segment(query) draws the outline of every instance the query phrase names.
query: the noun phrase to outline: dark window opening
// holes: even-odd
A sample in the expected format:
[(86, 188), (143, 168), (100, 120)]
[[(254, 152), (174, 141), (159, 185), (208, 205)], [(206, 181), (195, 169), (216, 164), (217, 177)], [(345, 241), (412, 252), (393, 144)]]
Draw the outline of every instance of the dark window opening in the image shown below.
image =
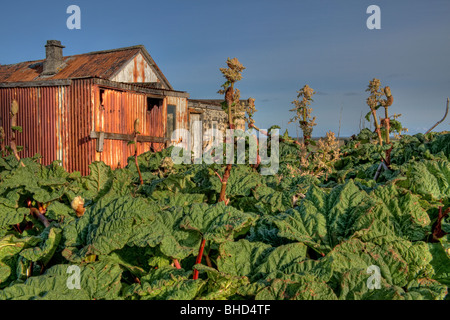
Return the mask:
[(104, 99), (105, 91), (104, 89), (100, 89), (100, 106), (104, 106)]
[(174, 130), (176, 129), (176, 106), (174, 105), (167, 105), (167, 120), (166, 133), (166, 137), (170, 139)]
[(147, 97), (146, 101), (147, 105), (147, 112), (151, 112), (155, 107), (159, 107), (162, 106), (163, 102), (163, 99), (154, 98), (150, 97)]

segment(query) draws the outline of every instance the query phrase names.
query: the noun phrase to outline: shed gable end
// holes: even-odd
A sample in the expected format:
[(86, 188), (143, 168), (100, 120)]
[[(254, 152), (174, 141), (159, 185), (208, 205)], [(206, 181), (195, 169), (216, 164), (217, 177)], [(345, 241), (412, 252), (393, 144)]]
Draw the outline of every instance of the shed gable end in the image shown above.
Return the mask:
[(142, 54), (143, 53), (139, 53), (132, 59), (121, 68), (110, 80), (112, 81), (129, 83), (152, 82), (160, 82), (160, 80), (149, 64), (148, 62)]

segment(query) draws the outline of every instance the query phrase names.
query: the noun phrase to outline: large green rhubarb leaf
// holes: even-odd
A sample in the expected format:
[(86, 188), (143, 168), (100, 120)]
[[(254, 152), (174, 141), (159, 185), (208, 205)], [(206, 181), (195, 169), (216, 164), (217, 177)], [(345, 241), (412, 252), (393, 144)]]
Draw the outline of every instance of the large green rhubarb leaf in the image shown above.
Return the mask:
[(355, 230), (361, 230), (358, 234), (366, 241), (371, 241), (377, 243), (388, 242), (395, 238), (400, 237), (412, 241), (424, 240), (431, 232), (431, 223), (428, 213), (420, 206), (420, 198), (408, 191), (400, 190), (396, 187), (392, 185), (381, 187), (374, 190), (369, 196), (381, 204), (363, 214), (355, 224)]
[(215, 205), (199, 204), (194, 204), (184, 210), (185, 216), (181, 222), (180, 227), (186, 230), (193, 230), (201, 234), (204, 239), (219, 243), (232, 240), (241, 233), (245, 233), (257, 219), (256, 215), (252, 213), (243, 212), (221, 202)]
[(36, 245), (42, 240), (38, 237), (32, 237), (18, 238), (11, 234), (0, 239), (0, 286), (9, 278), (13, 271), (16, 267), (17, 261), (17, 256), (24, 248)]
[(333, 269), (334, 273), (333, 277), (336, 279), (340, 277), (345, 273), (352, 269), (357, 269), (366, 271), (369, 267), (374, 266), (378, 267), (382, 277), (386, 280), (388, 284), (402, 287), (406, 286), (409, 282), (420, 277), (425, 277), (433, 275), (433, 271), (429, 263), (432, 259), (432, 256), (428, 249), (426, 243), (420, 242), (413, 243), (399, 239), (396, 241), (381, 245), (376, 245), (372, 243), (365, 243), (357, 239), (353, 239), (336, 246), (327, 257), (333, 258)]
[(124, 295), (132, 299), (155, 300), (193, 300), (199, 293), (207, 282), (201, 279), (193, 280), (188, 278), (193, 271), (186, 271), (169, 266), (165, 267), (159, 268), (150, 272), (150, 273), (140, 279), (140, 284), (133, 284), (125, 290)]
[(76, 247), (84, 246), (78, 255), (81, 257), (92, 254), (99, 255), (106, 255), (115, 250), (123, 248), (131, 238), (135, 239), (140, 235), (139, 231), (145, 231), (142, 225), (147, 225), (156, 219), (154, 213), (158, 208), (154, 206), (150, 206), (148, 202), (141, 198), (118, 198), (111, 201), (102, 199), (92, 207), (79, 219), (70, 222), (64, 229), (64, 234), (66, 249), (66, 257), (71, 259), (72, 254), (78, 251)]
[(255, 274), (257, 266), (263, 263), (264, 259), (273, 249), (270, 245), (260, 242), (250, 242), (244, 239), (242, 239), (236, 242), (226, 242), (220, 245), (219, 251), (220, 255), (217, 260), (218, 270), (236, 276), (250, 276)]
[(160, 249), (166, 256), (178, 259), (183, 259), (188, 256), (197, 251), (201, 241), (201, 236), (199, 233), (192, 230), (184, 230), (179, 227), (184, 215), (183, 208), (175, 207), (170, 210), (166, 210), (156, 214), (154, 220), (150, 223), (142, 223), (135, 226), (134, 229), (133, 235), (129, 240), (129, 244), (141, 247), (146, 246), (154, 247), (160, 245)]
[(258, 293), (255, 298), (257, 300), (336, 300), (337, 298), (332, 289), (324, 282), (319, 280), (313, 276), (308, 275), (306, 276), (299, 276), (296, 281), (288, 280), (274, 279), (270, 286), (265, 288)]
[(62, 230), (58, 228), (54, 227), (48, 227), (39, 236), (41, 244), (32, 248), (28, 248), (21, 251), (20, 255), (28, 260), (35, 262), (38, 261), (42, 262), (45, 266), (49, 262), (55, 252), (56, 251), (62, 236)]
[(352, 269), (343, 274), (339, 288), (340, 294), (339, 298), (342, 300), (442, 300), (445, 296), (447, 291), (445, 286), (434, 280), (426, 278), (421, 278), (413, 280), (404, 287), (397, 286), (388, 284), (386, 280), (381, 277), (379, 280), (379, 288), (369, 287), (368, 283), (373, 281), (369, 278), (373, 276), (365, 270), (357, 269)]
[[(242, 165), (235, 165), (232, 169), (229, 178), (227, 182), (227, 187), (226, 191), (227, 197), (244, 196), (250, 195), (252, 189), (262, 184), (262, 176), (258, 173), (248, 166)], [(212, 189), (219, 193), (221, 189), (222, 184), (219, 178), (215, 174), (211, 178)]]
[(26, 161), (26, 167), (19, 166), (13, 170), (2, 174), (2, 181), (0, 188), (4, 190), (9, 189), (25, 190), (33, 195), (34, 200), (45, 203), (58, 199), (64, 194), (65, 189), (64, 187), (69, 184), (67, 180), (69, 174), (60, 166), (58, 162), (54, 162), (49, 166), (45, 167), (33, 161)]
[(450, 262), (449, 253), (446, 253), (444, 248), (441, 243), (429, 243), (428, 245), (433, 258), (430, 263), (434, 270), (434, 274), (432, 278), (437, 281), (450, 287)]
[[(118, 298), (122, 286), (121, 282), (122, 269), (116, 264), (110, 264), (103, 262), (96, 262), (85, 265), (74, 266), (77, 269), (70, 265), (56, 265), (48, 269), (43, 275), (29, 278), (23, 283), (17, 283), (3, 289), (0, 293), (0, 300), (78, 300), (105, 299), (109, 300)], [(79, 289), (74, 285), (77, 283), (74, 277), (76, 276), (76, 270), (80, 270), (79, 275)]]
[(378, 204), (362, 191), (351, 180), (344, 185), (336, 187), (328, 194), (314, 185), (310, 188), (305, 197), (297, 207), (277, 216), (274, 222), (279, 227), (279, 236), (302, 242), (320, 252), (326, 252), (342, 241), (346, 240), (356, 231), (355, 226), (355, 222), (365, 213), (373, 209)]
[(315, 275), (319, 280), (328, 281), (332, 275), (331, 263), (331, 259), (316, 261), (307, 258), (306, 251), (307, 247), (301, 243), (293, 243), (284, 245), (274, 248), (266, 244), (259, 242), (250, 242), (244, 239), (234, 242), (228, 242), (221, 244), (219, 251), (220, 255), (217, 260), (218, 270), (236, 276), (248, 276), (252, 281), (264, 279), (277, 279), (292, 280), (301, 275)]
[(450, 196), (450, 161), (434, 160), (424, 160), (419, 162), (415, 162), (409, 165), (406, 170), (406, 180), (402, 180), (397, 182), (398, 185), (422, 196), (429, 200), (448, 200)]
[(350, 179), (346, 184), (333, 188), (329, 194), (314, 186), (310, 188), (305, 197), (297, 207), (275, 217), (273, 221), (279, 228), (279, 236), (302, 242), (319, 252), (324, 254), (340, 243), (353, 237), (357, 237), (367, 242), (384, 243), (394, 241), (399, 237), (412, 241), (423, 240), (431, 233), (431, 222), (427, 213), (419, 204), (419, 198), (409, 192), (401, 191), (392, 185), (378, 188), (369, 195), (354, 184)]
[(219, 300), (230, 299), (238, 293), (239, 288), (244, 287), (249, 285), (249, 281), (247, 277), (243, 277), (233, 275), (223, 272), (218, 271), (215, 269), (199, 264), (194, 267), (201, 272), (200, 273), (207, 273), (207, 282), (204, 291), (199, 299), (206, 300)]
[(450, 133), (446, 133), (448, 134), (442, 134), (433, 139), (428, 146), (430, 150), (433, 154), (437, 154), (438, 153), (443, 152), (446, 157), (450, 159)]
[[(66, 247), (64, 255), (71, 261), (77, 261), (81, 258), (91, 254), (100, 255), (108, 255), (111, 251), (122, 249), (125, 245), (143, 247), (147, 246), (154, 247), (159, 246), (162, 253), (169, 257), (182, 259), (188, 256), (198, 249), (201, 239), (201, 235), (192, 230), (179, 229), (184, 213), (183, 208), (177, 206), (163, 212), (161, 208), (171, 207), (170, 203), (157, 201), (149, 202), (141, 198), (118, 198), (114, 200), (103, 199), (87, 211), (83, 217), (68, 224), (64, 229), (66, 241)], [(186, 197), (187, 202), (192, 200)]]
[(94, 162), (89, 165), (89, 175), (83, 178), (83, 185), (85, 189), (83, 193), (83, 197), (87, 199), (99, 199), (104, 195), (109, 192), (113, 184), (113, 173), (110, 167), (103, 162)]

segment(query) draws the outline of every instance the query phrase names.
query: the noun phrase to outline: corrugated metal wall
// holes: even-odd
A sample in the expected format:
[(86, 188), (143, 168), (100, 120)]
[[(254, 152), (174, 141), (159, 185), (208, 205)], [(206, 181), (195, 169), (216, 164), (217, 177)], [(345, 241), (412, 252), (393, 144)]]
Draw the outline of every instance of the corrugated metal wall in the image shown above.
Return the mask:
[(47, 165), (57, 159), (57, 148), (56, 125), (55, 121), (56, 115), (56, 103), (60, 95), (65, 96), (66, 92), (64, 87), (30, 87), (26, 88), (0, 88), (1, 122), (6, 134), (6, 143), (8, 146), (11, 136), (11, 124), (10, 109), (11, 103), (15, 98), (19, 104), (19, 112), (17, 116), (17, 125), (22, 127), (22, 133), (18, 132), (16, 136), (17, 145), (23, 146), (23, 150), (19, 153), (20, 157), (31, 157), (38, 153), (42, 156), (41, 163)]
[[(165, 101), (167, 106), (168, 105), (175, 105), (176, 107), (176, 129), (184, 129), (189, 130), (189, 119), (188, 106), (188, 102), (186, 98), (174, 97), (166, 97)], [(179, 134), (175, 136), (177, 140), (181, 138), (182, 139), (183, 137)]]
[[(147, 112), (147, 95), (140, 93), (110, 89), (99, 87), (94, 87), (96, 92), (94, 119), (95, 117), (95, 131), (102, 131), (112, 133), (133, 134), (135, 120), (139, 118), (139, 130), (141, 135), (147, 135), (157, 137), (164, 137), (165, 129), (165, 105), (153, 108), (151, 112)], [(134, 145), (128, 145), (128, 141), (114, 140), (104, 139), (103, 152), (96, 152), (95, 160), (104, 162), (113, 168), (126, 166), (128, 157), (134, 155)], [(164, 144), (160, 143), (152, 143), (146, 142), (137, 144), (139, 154), (152, 150), (158, 151), (164, 149)], [(102, 98), (100, 98), (100, 90), (102, 93)]]
[(17, 144), (24, 147), (19, 156), (24, 158), (34, 156), (37, 152), (43, 157), (41, 163), (46, 166), (56, 160), (61, 160), (65, 169), (69, 171), (79, 171), (83, 174), (88, 174), (88, 164), (94, 159), (95, 143), (89, 139), (92, 120), (91, 115), (92, 110), (91, 93), (91, 80), (76, 80), (69, 86), (34, 87), (14, 88), (0, 88), (1, 118), (1, 125), (5, 128), (6, 138), (6, 143), (9, 144), (11, 133), (10, 117), (9, 113), (12, 100), (16, 99), (19, 104), (19, 109), (17, 125), (22, 126), (23, 133), (17, 133)]
[(95, 142), (89, 138), (92, 126), (93, 98), (93, 79), (80, 79), (78, 80), (73, 80), (69, 90), (68, 101), (67, 108), (63, 114), (65, 114), (65, 124), (62, 128), (61, 134), (65, 142), (65, 149), (67, 153), (67, 162), (64, 163), (65, 168), (70, 171), (79, 171), (84, 175), (89, 173), (88, 165), (95, 159)]
[[(55, 160), (61, 160), (65, 169), (69, 171), (80, 171), (84, 176), (90, 172), (88, 166), (93, 160), (102, 161), (113, 168), (126, 166), (128, 157), (134, 155), (134, 145), (127, 145), (128, 141), (112, 140), (105, 139), (103, 152), (96, 152), (96, 140), (89, 138), (91, 131), (101, 131), (115, 133), (133, 134), (134, 128), (134, 120), (140, 118), (140, 134), (158, 137), (165, 137), (167, 104), (175, 105), (177, 114), (176, 127), (188, 129), (188, 120), (187, 99), (178, 97), (165, 97), (161, 106), (153, 108), (151, 112), (147, 112), (147, 94), (129, 91), (103, 88), (95, 84), (93, 79), (72, 80), (70, 86), (29, 87), (19, 88), (0, 88), (0, 123), (4, 128), (6, 135), (6, 145), (10, 141), (10, 106), (13, 99), (17, 100), (20, 106), (17, 124), (23, 128), (23, 132), (17, 134), (17, 144), (25, 148), (18, 154), (22, 157), (31, 157), (38, 153), (43, 156), (41, 163), (46, 166)], [(160, 151), (165, 147), (163, 143), (138, 143), (138, 155), (151, 150)], [(104, 90), (103, 105), (100, 105), (100, 89)]]

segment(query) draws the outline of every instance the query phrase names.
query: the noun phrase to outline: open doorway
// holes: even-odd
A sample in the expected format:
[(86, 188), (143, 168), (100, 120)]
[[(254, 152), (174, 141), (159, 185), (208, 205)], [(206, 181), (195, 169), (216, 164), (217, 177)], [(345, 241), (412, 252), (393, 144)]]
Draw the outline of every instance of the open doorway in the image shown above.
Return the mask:
[(201, 162), (203, 140), (203, 136), (202, 115), (199, 113), (191, 113), (190, 116), (190, 124), (191, 146), (191, 151), (193, 152), (194, 162), (195, 163), (195, 159), (200, 159)]

